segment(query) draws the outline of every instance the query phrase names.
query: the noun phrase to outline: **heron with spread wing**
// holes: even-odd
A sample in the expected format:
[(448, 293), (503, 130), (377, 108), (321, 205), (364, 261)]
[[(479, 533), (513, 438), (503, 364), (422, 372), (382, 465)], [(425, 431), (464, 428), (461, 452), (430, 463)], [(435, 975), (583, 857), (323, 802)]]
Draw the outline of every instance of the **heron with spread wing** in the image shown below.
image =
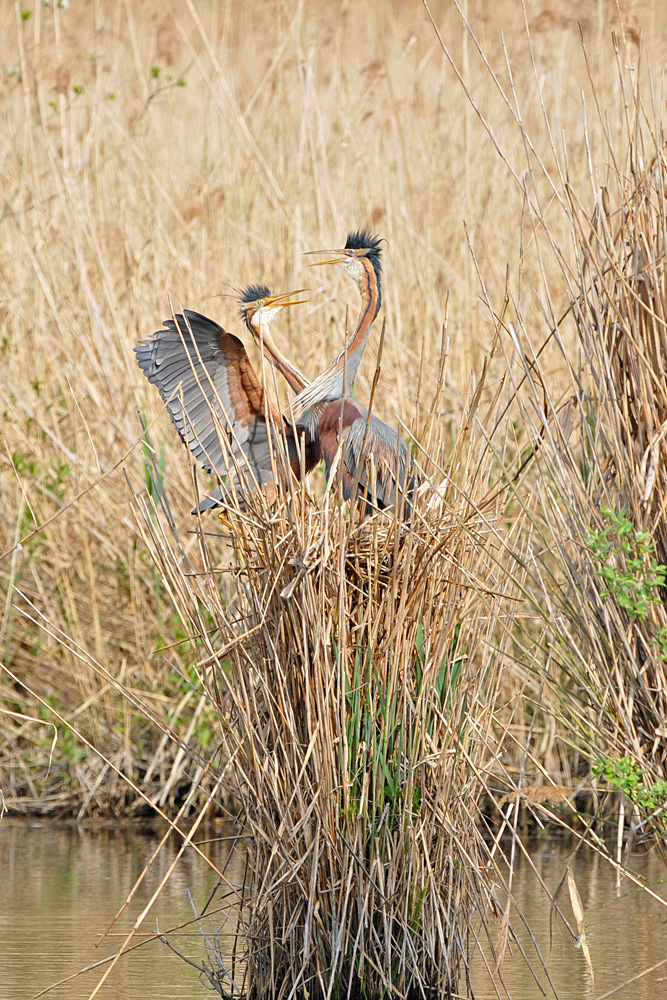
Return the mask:
[[(205, 316), (185, 309), (183, 313), (163, 322), (163, 328), (135, 347), (138, 364), (150, 382), (157, 386), (181, 439), (206, 469), (227, 481), (197, 505), (200, 511), (223, 505), (235, 494), (241, 497), (249, 491), (262, 490), (270, 501), (275, 494), (275, 474), (287, 478), (290, 470), (297, 478), (310, 472), (320, 459), (318, 441), (305, 426), (295, 427), (272, 406), (252, 366), (242, 341)], [(293, 298), (303, 290), (274, 297), (265, 285), (250, 285), (241, 294), (241, 316), (266, 357), (282, 372), (294, 390), (299, 391), (307, 384), (305, 378), (276, 350), (271, 354), (270, 326), (280, 309), (305, 301)]]

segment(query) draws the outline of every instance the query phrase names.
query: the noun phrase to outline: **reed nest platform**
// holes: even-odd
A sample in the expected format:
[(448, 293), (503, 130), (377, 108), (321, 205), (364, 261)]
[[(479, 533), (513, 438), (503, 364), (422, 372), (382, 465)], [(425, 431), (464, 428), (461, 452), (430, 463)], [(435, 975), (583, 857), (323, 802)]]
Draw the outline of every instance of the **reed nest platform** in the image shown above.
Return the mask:
[[(239, 953), (245, 955), (244, 987), (221, 969), (220, 991), (231, 996), (453, 996), (466, 969), (473, 938), (494, 908), (495, 863), (479, 820), (487, 766), (494, 755), (493, 706), (500, 692), (504, 645), (518, 594), (516, 574), (503, 571), (505, 552), (496, 524), (508, 488), (492, 489), (494, 457), (468, 465), (462, 440), (457, 484), (424, 453), (422, 465), (426, 472), (410, 511), (363, 516), (359, 506), (340, 503), (335, 489), (316, 499), (297, 486), (268, 505), (261, 494), (221, 515), (221, 532), (209, 530), (216, 520), (200, 524), (198, 566), (183, 550), (159, 504), (138, 501), (138, 521), (177, 609), (203, 646), (197, 674), (218, 715), (219, 786), (234, 793), (248, 838), (248, 880), (237, 898)], [(466, 497), (466, 474), (489, 486), (482, 505)]]

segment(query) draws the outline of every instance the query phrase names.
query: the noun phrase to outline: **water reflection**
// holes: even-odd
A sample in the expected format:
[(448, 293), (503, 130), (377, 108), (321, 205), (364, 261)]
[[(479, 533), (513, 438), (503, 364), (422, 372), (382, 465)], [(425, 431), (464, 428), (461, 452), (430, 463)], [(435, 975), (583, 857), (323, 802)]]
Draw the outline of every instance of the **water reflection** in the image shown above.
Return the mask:
[[(155, 863), (116, 929), (116, 934), (97, 951), (95, 941), (117, 912), (156, 846), (156, 836), (125, 827), (92, 832), (48, 822), (5, 822), (0, 823), (0, 996), (5, 1000), (28, 1000), (39, 991), (114, 952), (166, 872), (178, 846), (170, 843)], [(551, 988), (516, 910), (510, 917), (530, 958), (544, 993), (533, 979), (515, 947), (502, 966), (502, 981), (511, 1000), (533, 1000), (543, 995), (569, 1000), (590, 1000), (616, 988), (667, 957), (667, 909), (623, 878), (618, 899), (614, 873), (603, 860), (583, 852), (573, 857), (558, 841), (540, 841), (532, 847), (532, 859), (542, 879), (552, 892), (559, 884), (569, 860), (584, 907), (596, 982), (594, 995), (583, 955), (550, 907), (525, 861), (519, 861), (513, 885), (514, 896), (545, 960), (556, 992)], [(124, 957), (98, 995), (104, 1000), (200, 1000), (207, 995), (194, 969), (183, 962), (157, 940)], [(215, 874), (190, 850), (182, 859), (144, 925), (141, 932), (164, 931), (192, 918), (188, 889), (200, 909), (217, 883)], [(614, 993), (614, 1000), (656, 1000), (667, 995), (667, 964)], [(632, 857), (632, 867), (666, 900), (665, 868), (656, 852)], [(47, 996), (77, 1000), (87, 999), (102, 974), (98, 968), (61, 987)], [(172, 938), (179, 948), (199, 962), (204, 957), (199, 931), (191, 929)], [(478, 959), (472, 968), (476, 1000), (489, 1000), (498, 996)], [(228, 860), (229, 840), (206, 844), (206, 851), (220, 868)], [(566, 883), (558, 899), (565, 915), (575, 928)], [(232, 882), (241, 879), (240, 862), (233, 858), (227, 873)]]
[[(539, 986), (514, 946), (513, 956), (507, 956), (501, 970), (507, 993), (513, 1000), (532, 1000), (541, 996), (558, 997), (562, 1000), (594, 1000), (615, 989), (612, 1000), (659, 1000), (667, 995), (667, 961), (652, 972), (629, 983), (632, 978), (667, 958), (667, 908), (640, 889), (627, 877), (621, 877), (619, 897), (616, 888), (616, 876), (610, 865), (598, 855), (582, 851), (574, 854), (559, 841), (540, 840), (531, 846), (531, 859), (540, 877), (552, 894), (562, 885), (556, 901), (576, 934), (576, 926), (567, 885), (566, 870), (569, 863), (584, 908), (587, 936), (595, 978), (594, 993), (585, 958), (561, 920), (556, 916), (525, 859), (518, 860), (513, 883), (513, 894), (548, 969), (549, 977), (540, 968), (539, 958), (517, 911), (512, 910), (511, 923), (533, 967)], [(632, 855), (629, 866), (662, 899), (667, 900), (667, 871), (657, 852)], [(473, 983), (477, 1000), (495, 1000), (497, 994), (484, 970), (482, 961), (475, 961)]]
[[(171, 838), (150, 870), (124, 915), (99, 950), (94, 947), (98, 934), (105, 930), (129, 893), (158, 843), (154, 835), (123, 827), (92, 832), (51, 822), (27, 823), (4, 820), (0, 825), (0, 996), (5, 1000), (26, 1000), (52, 984), (114, 953), (164, 876), (178, 848)], [(182, 961), (159, 941), (154, 941), (122, 958), (97, 996), (111, 1000), (193, 1000), (209, 995), (200, 984), (197, 971)], [(216, 874), (191, 849), (184, 854), (155, 905), (141, 927), (143, 934), (164, 931), (194, 917), (187, 890), (201, 910), (217, 882)], [(80, 1000), (89, 996), (105, 968), (89, 972), (46, 995), (55, 999)], [(172, 938), (180, 950), (201, 962), (203, 956), (200, 933), (194, 927)], [(230, 841), (207, 844), (205, 850), (220, 867), (225, 863)], [(228, 873), (230, 879), (241, 875)]]

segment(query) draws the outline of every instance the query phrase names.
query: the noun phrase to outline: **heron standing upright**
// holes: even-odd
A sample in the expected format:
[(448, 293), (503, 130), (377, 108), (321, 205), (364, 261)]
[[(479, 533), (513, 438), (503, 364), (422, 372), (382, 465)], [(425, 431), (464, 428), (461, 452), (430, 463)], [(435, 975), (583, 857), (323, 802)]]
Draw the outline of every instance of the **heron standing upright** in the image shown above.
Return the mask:
[(412, 458), (398, 431), (373, 414), (353, 397), (354, 383), (371, 328), (381, 306), (381, 267), (379, 238), (361, 230), (348, 233), (345, 247), (337, 250), (311, 252), (328, 254), (328, 258), (310, 265), (339, 264), (357, 285), (361, 296), (361, 308), (356, 327), (343, 351), (317, 378), (299, 393), (294, 401), (295, 409), (300, 410), (297, 420), (319, 444), (329, 475), (340, 449), (342, 464), (343, 495), (347, 500), (351, 497), (357, 483), (369, 502), (374, 496), (380, 508), (393, 507), (401, 494), (409, 504), (415, 485)]
[[(298, 477), (311, 471), (320, 458), (318, 441), (305, 427), (296, 428), (269, 403), (241, 341), (210, 319), (194, 311), (184, 310), (183, 314), (163, 322), (163, 328), (135, 347), (138, 364), (150, 382), (157, 386), (181, 439), (207, 470), (228, 480), (198, 504), (200, 512), (218, 506), (236, 494), (242, 497), (248, 491), (262, 490), (270, 501), (275, 494), (275, 471), (285, 478), (288, 474), (279, 441), (282, 436), (286, 442), (288, 467)], [(298, 391), (307, 384), (305, 378), (276, 350), (274, 355), (269, 351), (271, 323), (281, 309), (305, 301), (293, 298), (305, 290), (274, 297), (265, 285), (251, 285), (241, 293), (241, 316), (269, 359), (281, 370), (294, 390)]]

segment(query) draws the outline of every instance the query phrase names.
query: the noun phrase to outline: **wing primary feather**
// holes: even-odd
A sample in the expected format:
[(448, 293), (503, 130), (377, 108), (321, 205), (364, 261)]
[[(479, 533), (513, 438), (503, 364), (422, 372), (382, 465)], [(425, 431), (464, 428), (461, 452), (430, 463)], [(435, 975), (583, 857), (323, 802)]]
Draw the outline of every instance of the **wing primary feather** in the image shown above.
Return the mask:
[[(245, 464), (249, 478), (256, 478), (255, 471), (261, 468), (261, 461), (245, 460), (244, 445), (250, 423), (264, 423), (263, 414), (253, 407), (253, 399), (234, 398), (227, 369), (228, 365), (243, 369), (243, 381), (237, 383), (261, 405), (262, 399), (261, 389), (241, 341), (224, 330), (220, 325), (191, 309), (164, 321), (162, 329), (135, 346), (138, 364), (150, 382), (156, 385), (180, 438), (205, 468), (221, 476), (240, 471)], [(243, 410), (243, 421), (238, 421), (238, 403)]]

